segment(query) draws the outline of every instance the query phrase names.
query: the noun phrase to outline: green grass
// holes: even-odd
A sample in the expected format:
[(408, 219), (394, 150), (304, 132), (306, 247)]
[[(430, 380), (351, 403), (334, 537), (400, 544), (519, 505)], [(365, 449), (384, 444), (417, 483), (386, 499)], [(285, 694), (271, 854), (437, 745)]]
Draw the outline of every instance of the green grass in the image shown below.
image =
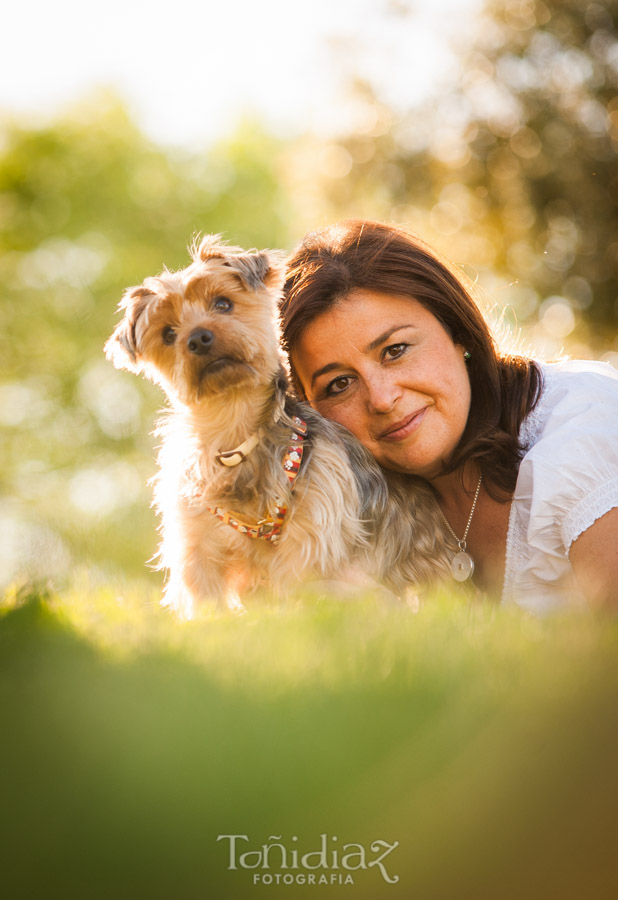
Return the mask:
[[(205, 613), (194, 622), (179, 622), (158, 607), (158, 596), (144, 585), (100, 586), (85, 581), (59, 596), (42, 592), (9, 592), (0, 610), (0, 894), (7, 898), (110, 900), (344, 896), (368, 898), (401, 897), (423, 900), (614, 898), (618, 884), (618, 621), (578, 614), (542, 619), (441, 595), (414, 613), (366, 599), (358, 604), (308, 596), (303, 604), (256, 604), (240, 619)], [(217, 835), (248, 834), (247, 849), (256, 849), (277, 834), (289, 850), (317, 851), (324, 832), (330, 847), (362, 843), (370, 861), (372, 841), (400, 842), (384, 863), (396, 884), (387, 884), (376, 867), (351, 872), (354, 885), (254, 885), (251, 869), (228, 871), (228, 844)]]

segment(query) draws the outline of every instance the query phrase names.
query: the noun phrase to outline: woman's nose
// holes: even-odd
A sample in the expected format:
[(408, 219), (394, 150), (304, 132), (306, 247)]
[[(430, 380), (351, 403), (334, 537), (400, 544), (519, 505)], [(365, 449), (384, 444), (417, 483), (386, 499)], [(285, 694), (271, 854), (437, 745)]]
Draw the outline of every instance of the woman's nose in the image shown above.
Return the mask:
[(378, 413), (388, 412), (393, 408), (401, 396), (402, 391), (400, 386), (393, 379), (386, 377), (378, 377), (372, 379), (366, 383), (367, 393), (367, 401), (370, 410)]

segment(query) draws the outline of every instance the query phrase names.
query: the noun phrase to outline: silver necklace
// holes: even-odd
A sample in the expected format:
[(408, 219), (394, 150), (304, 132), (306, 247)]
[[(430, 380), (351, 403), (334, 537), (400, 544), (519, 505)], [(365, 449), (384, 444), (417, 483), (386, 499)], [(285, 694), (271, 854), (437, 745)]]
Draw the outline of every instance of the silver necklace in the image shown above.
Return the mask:
[(453, 577), (456, 581), (461, 582), (468, 580), (473, 574), (475, 568), (473, 558), (466, 552), (467, 542), (466, 544), (467, 537), (479, 495), (483, 477), (481, 473), (476, 490), (471, 510), (468, 519), (463, 538), (459, 539), (452, 529), (441, 508), (439, 507), (442, 517), (447, 527), (457, 543), (459, 550), (453, 557), (450, 564), (451, 570)]

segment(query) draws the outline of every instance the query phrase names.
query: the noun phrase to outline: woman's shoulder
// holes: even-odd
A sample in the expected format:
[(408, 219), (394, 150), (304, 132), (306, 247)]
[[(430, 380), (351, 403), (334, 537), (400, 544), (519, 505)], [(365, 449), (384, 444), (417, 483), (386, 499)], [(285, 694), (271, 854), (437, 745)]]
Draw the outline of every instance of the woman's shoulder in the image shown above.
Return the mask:
[(618, 505), (618, 371), (603, 363), (574, 360), (538, 364), (541, 376), (541, 391), (536, 405), (523, 424), (519, 436), (525, 451), (520, 466), (510, 515), (504, 593), (503, 598), (536, 611), (564, 606), (566, 596), (574, 599), (577, 595), (568, 556), (572, 543), (599, 518)]
[(613, 385), (614, 389), (618, 380), (618, 370), (608, 363), (594, 360), (568, 359), (563, 359), (552, 362), (534, 362), (541, 372), (544, 381), (550, 388), (567, 387), (576, 389), (580, 386), (585, 387), (595, 383), (603, 384), (609, 388)]
[(579, 433), (589, 424), (603, 429), (603, 424), (607, 425), (608, 433), (614, 435), (618, 422), (618, 370), (604, 362), (584, 360), (563, 360), (556, 362), (535, 362), (541, 377), (541, 387), (538, 400), (534, 408), (523, 422), (519, 439), (526, 449), (533, 448), (541, 439), (560, 431), (560, 441), (570, 432)]
[(540, 365), (543, 383), (538, 403), (522, 427), (521, 438), (525, 451), (520, 467), (515, 498), (525, 499), (533, 520), (543, 530), (558, 528), (563, 547), (568, 552), (571, 542), (598, 517), (618, 503), (618, 371), (607, 364), (584, 361), (566, 361)]

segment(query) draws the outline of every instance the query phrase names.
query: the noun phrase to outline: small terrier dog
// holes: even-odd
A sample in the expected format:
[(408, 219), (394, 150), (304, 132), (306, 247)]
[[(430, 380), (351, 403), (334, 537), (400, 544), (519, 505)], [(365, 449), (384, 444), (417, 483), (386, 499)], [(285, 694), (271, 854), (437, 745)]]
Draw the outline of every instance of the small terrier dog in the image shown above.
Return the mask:
[(284, 353), (280, 348), (278, 310), (285, 269), (277, 253), (246, 251), (222, 243), (219, 235), (210, 235), (191, 247), (192, 264), (178, 272), (167, 271), (127, 290), (119, 306), (125, 313), (104, 348), (116, 367), (143, 374), (163, 388), (172, 406), (156, 431), (163, 438), (158, 460), (161, 469), (155, 479), (155, 505), (162, 520), (158, 568), (170, 571), (163, 602), (189, 618), (196, 602), (208, 599), (242, 611), (240, 595), (262, 583), (279, 592), (305, 579), (344, 579), (351, 567), (359, 568), (400, 596), (409, 587), (430, 582), (449, 572), (446, 560), (447, 541), (432, 490), (410, 477), (384, 472), (352, 434), (289, 395)]

